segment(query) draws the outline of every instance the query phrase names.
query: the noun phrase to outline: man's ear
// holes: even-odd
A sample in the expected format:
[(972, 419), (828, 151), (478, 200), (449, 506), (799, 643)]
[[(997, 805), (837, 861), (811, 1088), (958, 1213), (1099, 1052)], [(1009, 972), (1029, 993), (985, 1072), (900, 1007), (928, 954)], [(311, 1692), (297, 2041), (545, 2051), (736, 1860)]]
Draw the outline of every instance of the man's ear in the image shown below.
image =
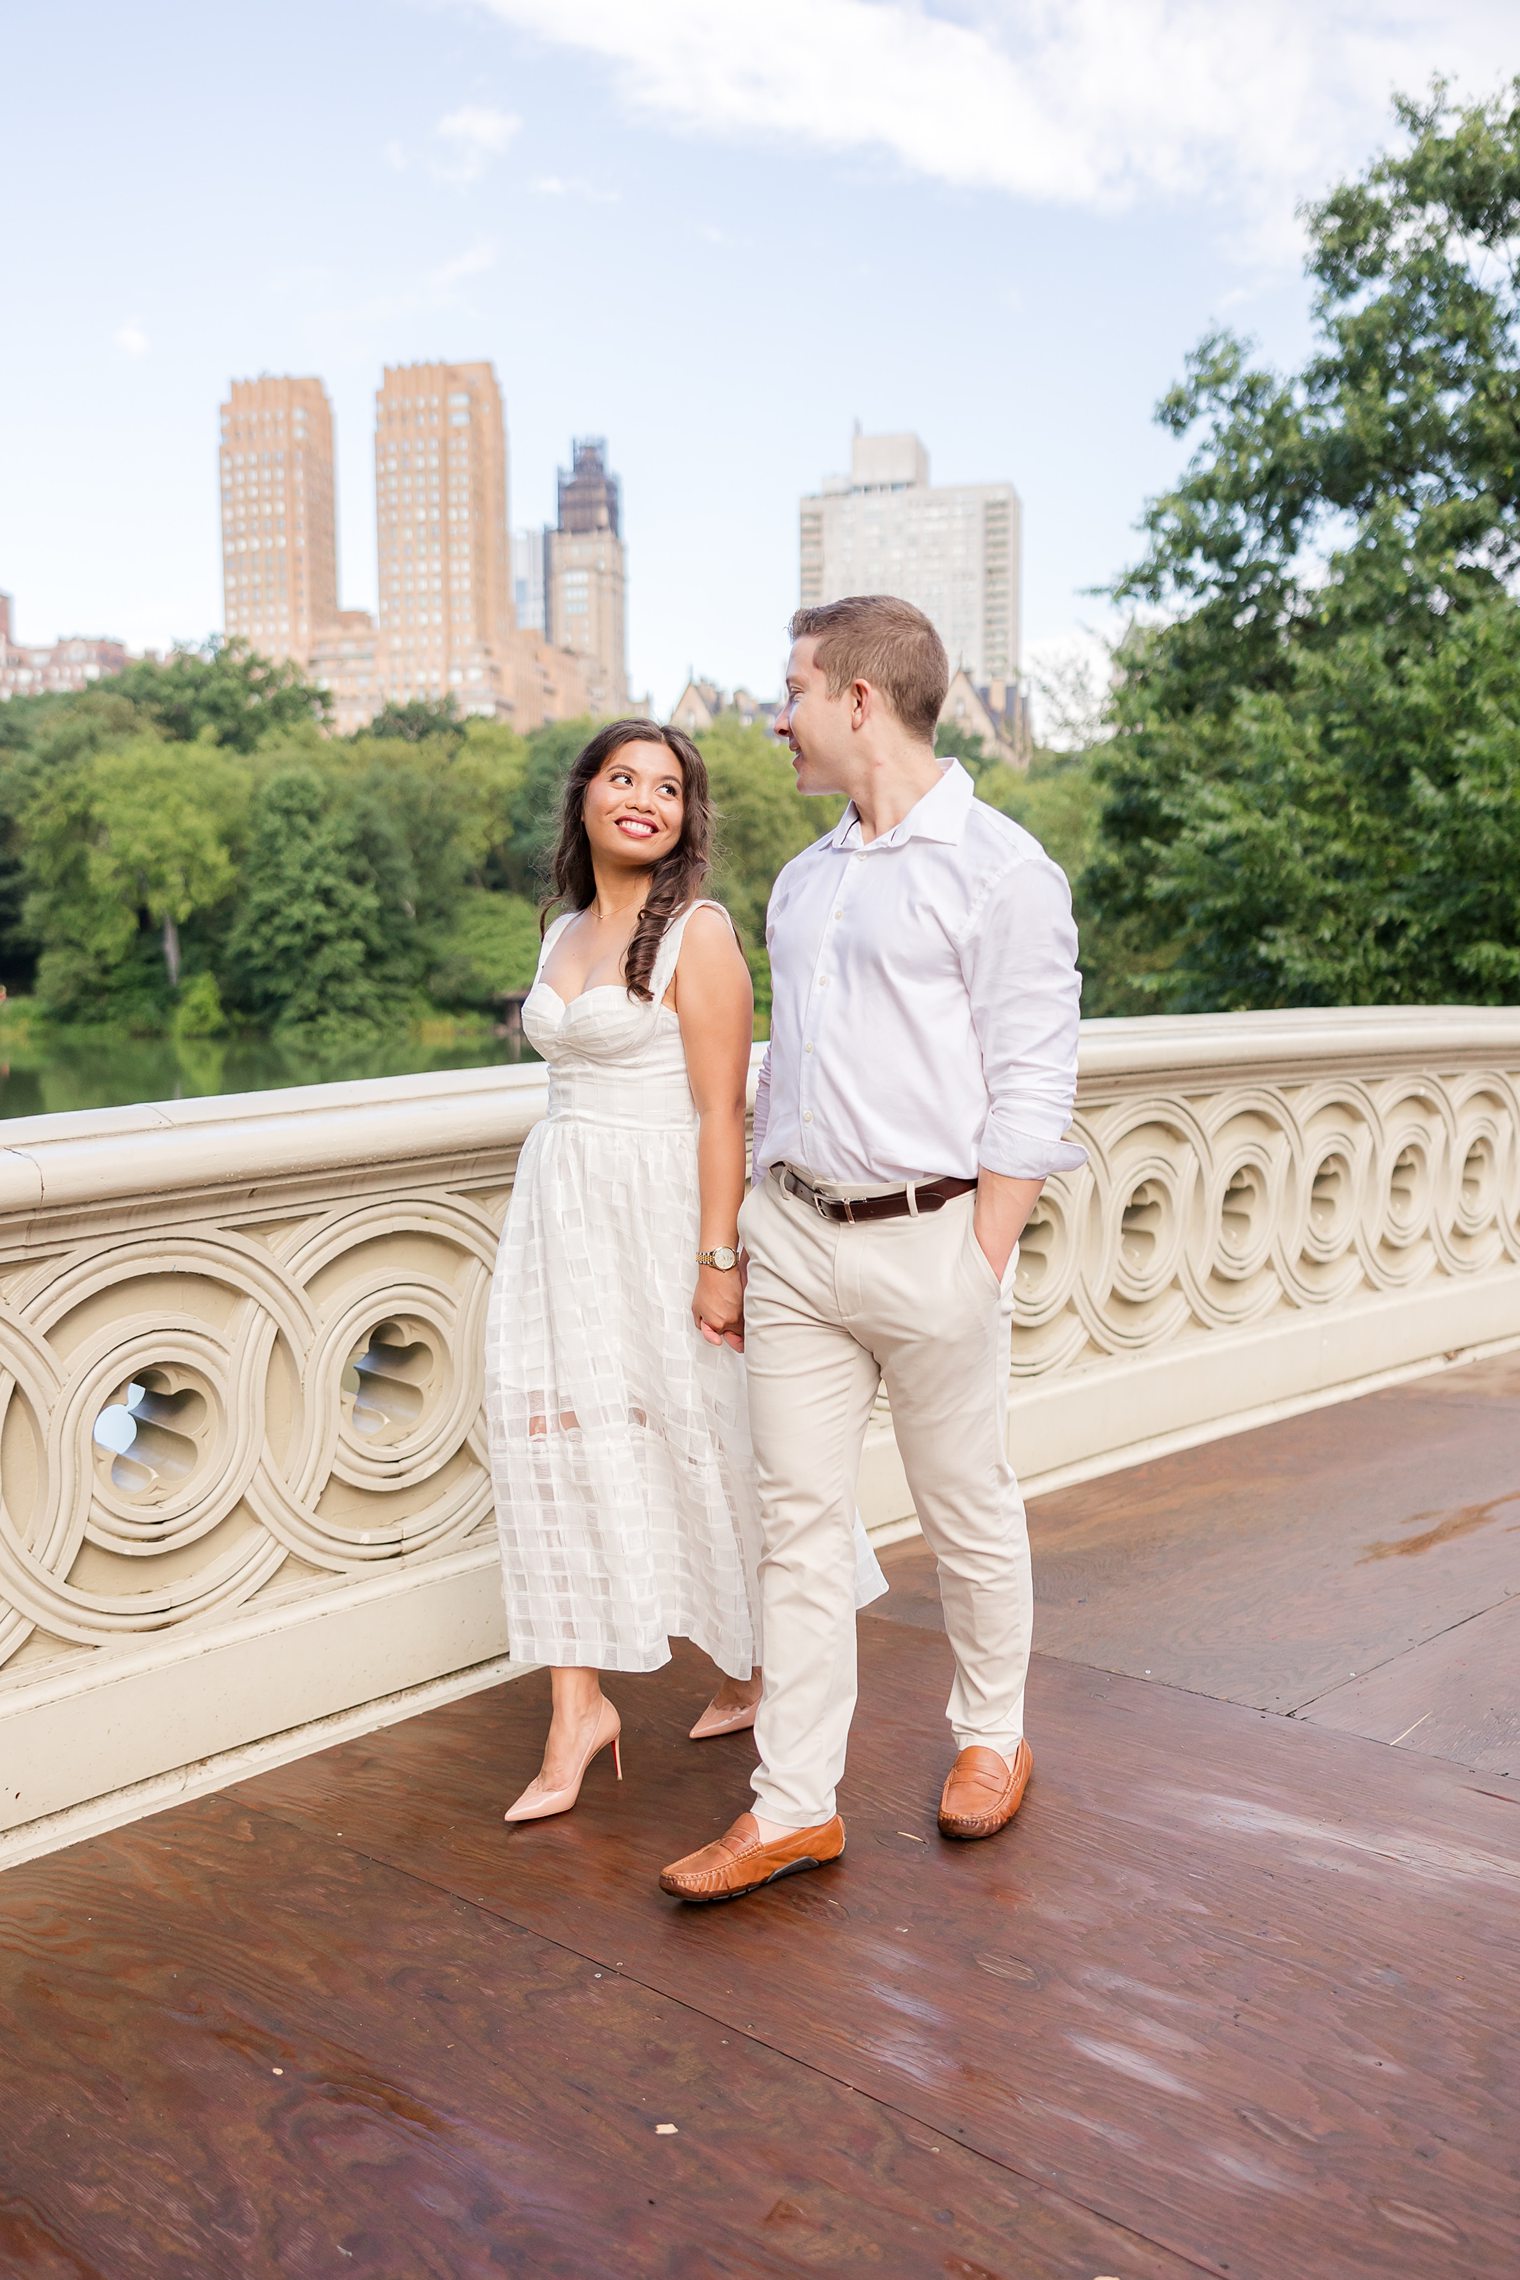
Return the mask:
[(864, 727), (871, 717), (874, 699), (874, 694), (869, 683), (858, 679), (852, 682), (850, 690), (850, 724), (853, 730)]

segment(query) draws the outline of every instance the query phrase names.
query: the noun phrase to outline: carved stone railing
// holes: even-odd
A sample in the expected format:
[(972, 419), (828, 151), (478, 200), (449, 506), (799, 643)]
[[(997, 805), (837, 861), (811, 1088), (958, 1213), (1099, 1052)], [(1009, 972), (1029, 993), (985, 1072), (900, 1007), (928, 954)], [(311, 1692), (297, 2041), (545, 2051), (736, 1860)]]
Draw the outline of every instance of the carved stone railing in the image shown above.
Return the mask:
[[(484, 1297), (519, 1146), (545, 1106), (542, 1070), (495, 1070), (18, 1121), (0, 1128), (0, 1861), (25, 1855), (504, 1674), (502, 1618), (479, 1413)], [(1021, 1249), (1011, 1435), (1026, 1486), (1049, 1486), (1520, 1337), (1520, 1014), (1447, 1008), (1093, 1023), (1084, 1030), (1078, 1125), (1092, 1168), (1051, 1183)], [(868, 1444), (861, 1503), (879, 1535), (911, 1529), (911, 1508), (883, 1417)]]
[[(1076, 1133), (1090, 1153), (1087, 1170), (1049, 1182), (1020, 1248), (1010, 1425), (1013, 1452), (1027, 1486), (1049, 1488), (1357, 1391), (1520, 1335), (1520, 1009), (1362, 1009), (1101, 1021), (1084, 1024)], [(878, 1429), (868, 1452), (867, 1505), (911, 1508), (887, 1433)]]

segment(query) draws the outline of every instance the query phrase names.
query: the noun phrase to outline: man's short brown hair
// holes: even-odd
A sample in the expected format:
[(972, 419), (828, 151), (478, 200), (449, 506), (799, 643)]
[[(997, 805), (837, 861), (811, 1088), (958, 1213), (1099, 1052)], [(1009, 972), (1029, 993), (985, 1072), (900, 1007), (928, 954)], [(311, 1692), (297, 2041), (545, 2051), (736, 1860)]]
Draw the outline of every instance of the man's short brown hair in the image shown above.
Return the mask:
[(929, 617), (909, 602), (889, 595), (864, 595), (799, 609), (789, 623), (792, 642), (809, 637), (816, 640), (815, 662), (825, 676), (830, 697), (838, 697), (852, 681), (863, 680), (879, 691), (908, 731), (932, 743), (949, 686), (949, 665), (944, 645)]

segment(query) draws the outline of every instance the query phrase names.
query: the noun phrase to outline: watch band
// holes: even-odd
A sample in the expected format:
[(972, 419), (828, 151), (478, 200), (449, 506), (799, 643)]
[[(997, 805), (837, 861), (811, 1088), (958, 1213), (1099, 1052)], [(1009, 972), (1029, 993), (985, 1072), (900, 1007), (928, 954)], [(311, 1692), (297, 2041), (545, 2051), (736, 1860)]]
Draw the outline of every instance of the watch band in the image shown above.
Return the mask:
[(738, 1265), (738, 1251), (731, 1246), (723, 1245), (707, 1250), (699, 1250), (696, 1255), (696, 1262), (699, 1266), (714, 1268), (720, 1271), (732, 1271)]

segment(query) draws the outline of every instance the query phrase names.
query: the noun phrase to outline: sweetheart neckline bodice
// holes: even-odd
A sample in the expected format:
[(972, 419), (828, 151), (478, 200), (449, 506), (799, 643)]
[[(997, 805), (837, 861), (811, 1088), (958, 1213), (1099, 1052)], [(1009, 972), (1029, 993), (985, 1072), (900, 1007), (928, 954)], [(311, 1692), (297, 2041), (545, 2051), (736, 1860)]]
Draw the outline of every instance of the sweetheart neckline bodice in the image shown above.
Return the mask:
[[(566, 1000), (546, 979), (539, 979), (533, 988), (545, 990), (567, 1013), (584, 1000), (610, 990), (627, 997), (626, 984), (619, 983), (592, 985)], [(675, 1009), (662, 1002), (653, 1007), (654, 1012), (671, 1014), (675, 1019)], [(650, 1006), (630, 998), (628, 1002), (642, 1012), (651, 1011)]]

